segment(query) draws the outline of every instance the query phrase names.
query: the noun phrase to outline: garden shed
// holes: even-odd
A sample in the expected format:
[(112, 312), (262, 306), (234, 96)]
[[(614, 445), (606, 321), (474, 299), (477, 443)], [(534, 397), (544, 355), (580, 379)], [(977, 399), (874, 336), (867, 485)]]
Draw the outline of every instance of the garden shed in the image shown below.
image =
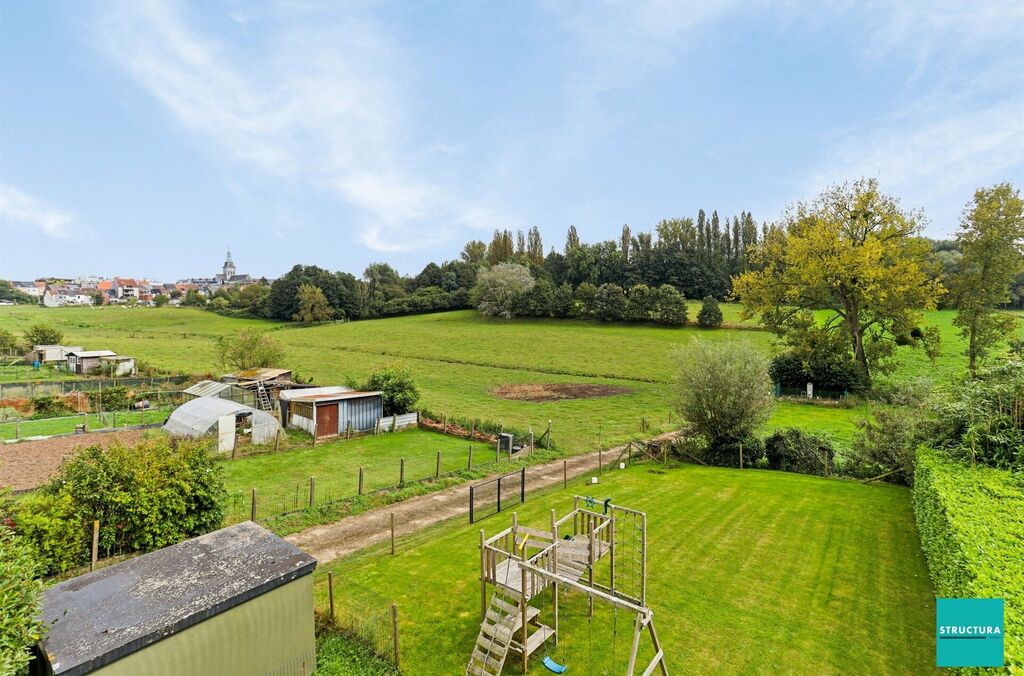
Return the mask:
[(246, 405), (214, 397), (200, 397), (184, 403), (173, 411), (163, 426), (163, 430), (173, 436), (197, 438), (217, 433), (222, 439), (230, 428), (232, 444), (228, 446), (219, 443), (220, 450), (232, 450), (235, 429), (250, 429), (252, 443), (257, 444), (267, 443), (274, 440), (281, 428), (277, 419), (271, 414)]
[(38, 361), (41, 364), (57, 362), (66, 362), (68, 353), (85, 349), (81, 346), (47, 345), (35, 345), (31, 351), (25, 357), (26, 363), (31, 364)]
[(254, 406), (256, 397), (255, 393), (232, 383), (219, 382), (211, 380), (202, 380), (184, 390), (182, 394), (185, 400), (189, 400), (201, 397), (212, 397), (224, 399), (238, 403)]
[(350, 429), (357, 432), (374, 430), (383, 414), (382, 392), (376, 391), (365, 392), (339, 386), (333, 386), (284, 391), (280, 392), (281, 419), (286, 427), (303, 429), (318, 438), (339, 435)]
[(56, 584), (44, 592), (41, 617), (49, 630), (32, 664), (32, 676), (122, 675), (243, 674), (308, 675), (315, 670), (313, 574), (317, 560), (253, 522), (244, 522)]
[(101, 358), (112, 357), (116, 357), (117, 353), (110, 350), (77, 350), (67, 352), (67, 371), (79, 374), (87, 374), (99, 369), (101, 365)]

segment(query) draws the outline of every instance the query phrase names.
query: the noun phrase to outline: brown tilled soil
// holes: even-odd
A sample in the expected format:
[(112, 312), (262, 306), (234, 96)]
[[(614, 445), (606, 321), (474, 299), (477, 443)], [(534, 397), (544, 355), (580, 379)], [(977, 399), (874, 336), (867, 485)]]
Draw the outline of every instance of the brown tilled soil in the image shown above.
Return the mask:
[(6, 444), (0, 444), (0, 488), (5, 487), (15, 490), (31, 489), (44, 483), (56, 472), (64, 458), (74, 454), (79, 448), (96, 444), (107, 445), (114, 441), (131, 444), (138, 440), (147, 430), (125, 430), (116, 432), (102, 432), (56, 437), (47, 439)]
[(564, 400), (605, 397), (632, 393), (631, 389), (626, 387), (581, 383), (528, 383), (526, 384), (507, 384), (492, 390), (492, 394), (505, 399), (538, 402), (546, 402)]
[[(379, 542), (386, 541), (390, 535), (391, 513), (395, 515), (396, 538), (407, 535), (453, 517), (462, 516), (468, 518), (468, 485), (463, 484), (342, 519), (333, 523), (309, 528), (284, 538), (317, 559), (321, 565)], [(526, 483), (528, 493), (563, 482), (563, 460), (526, 468)], [(569, 480), (598, 469), (599, 452), (566, 458), (566, 472)], [(622, 446), (604, 451), (605, 462), (626, 447)], [(678, 433), (672, 432), (654, 438), (658, 440), (673, 438)]]

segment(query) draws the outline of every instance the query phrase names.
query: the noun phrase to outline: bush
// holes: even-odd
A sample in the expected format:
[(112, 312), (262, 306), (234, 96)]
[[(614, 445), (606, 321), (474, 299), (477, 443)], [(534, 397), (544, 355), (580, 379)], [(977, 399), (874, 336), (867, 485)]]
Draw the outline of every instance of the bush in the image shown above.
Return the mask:
[(872, 385), (872, 396), (880, 401), (897, 406), (912, 407), (922, 407), (927, 403), (934, 388), (934, 382), (928, 377), (918, 377), (911, 379), (876, 380)]
[(0, 355), (14, 355), (18, 349), (18, 342), (14, 334), (7, 330), (0, 328)]
[(711, 342), (697, 338), (692, 341), (690, 351), (676, 351), (675, 358), (677, 369), (675, 384), (676, 409), (706, 441), (712, 453), (720, 446), (749, 441), (757, 427), (766, 421), (775, 404), (772, 384), (767, 372), (767, 361), (745, 341)]
[(1024, 468), (1024, 362), (1013, 361), (979, 372), (978, 377), (956, 385), (948, 398), (935, 405), (936, 423), (931, 442), (972, 463), (980, 463), (999, 468)]
[(128, 388), (124, 386), (113, 386), (103, 390), (99, 396), (100, 404), (103, 411), (117, 411), (126, 410), (130, 407), (131, 401), (130, 394)]
[[(1024, 479), (1018, 474), (986, 467), (969, 467), (939, 451), (922, 446), (918, 452), (912, 500), (919, 533), (936, 596), (947, 598), (1003, 598), (1005, 603), (1005, 662), (1010, 672), (1024, 671), (1024, 516)], [(1003, 669), (973, 669), (973, 673), (1005, 673)]]
[(916, 450), (923, 437), (923, 419), (912, 411), (877, 408), (872, 411), (873, 420), (867, 419), (858, 423), (863, 433), (854, 440), (849, 467), (844, 468), (844, 473), (865, 478), (881, 477), (890, 482), (912, 485), (913, 480)]
[(24, 348), (26, 352), (30, 350), (36, 345), (54, 345), (61, 344), (63, 339), (63, 333), (58, 329), (49, 325), (40, 323), (32, 326), (24, 333), (23, 338)]
[(659, 323), (667, 325), (681, 325), (686, 323), (688, 316), (688, 310), (685, 297), (675, 287), (668, 284), (664, 284), (653, 291), (653, 319)]
[(721, 326), (723, 321), (723, 316), (717, 300), (709, 296), (703, 299), (702, 305), (697, 317), (697, 322), (700, 327), (707, 328), (716, 328)]
[(829, 440), (825, 437), (808, 433), (796, 428), (788, 428), (775, 432), (764, 440), (764, 455), (769, 469), (823, 476), (832, 475), (835, 452)]
[(515, 316), (515, 309), (521, 301), (521, 297), (529, 292), (534, 287), (534, 281), (529, 269), (524, 266), (510, 263), (502, 263), (479, 273), (471, 294), (471, 300), (481, 314), (488, 317), (510, 319)]
[(33, 415), (37, 417), (57, 417), (71, 415), (76, 412), (73, 408), (65, 399), (55, 396), (47, 395), (32, 398)]
[(620, 285), (609, 283), (601, 285), (598, 289), (595, 298), (594, 314), (598, 320), (607, 322), (616, 321), (621, 321), (625, 315), (627, 302), (625, 293)]
[(406, 365), (398, 363), (394, 363), (379, 368), (373, 372), (361, 388), (366, 391), (382, 391), (383, 411), (385, 416), (398, 415), (413, 411), (420, 395), (412, 373)]
[(31, 658), (30, 648), (42, 637), (45, 628), (38, 617), (41, 609), (42, 582), (38, 579), (42, 571), (34, 552), (29, 544), (6, 526), (0, 524), (0, 674), (11, 674), (24, 673)]
[(149, 551), (219, 528), (223, 520), (226, 494), (221, 466), (215, 462), (204, 443), (197, 441), (175, 441), (165, 438), (155, 438), (143, 441), (130, 448), (119, 444), (87, 447), (63, 463), (57, 475), (34, 495), (19, 505), (14, 517), (17, 530), (24, 533), (47, 558), (47, 564), (53, 573), (73, 567), (90, 551), (90, 533), (80, 525), (100, 520), (100, 547), (107, 553)]
[(284, 351), (279, 343), (266, 333), (250, 329), (245, 329), (235, 334), (216, 337), (218, 356), (222, 367), (235, 369), (240, 371), (255, 368), (264, 368), (278, 366), (284, 361)]
[(769, 365), (769, 372), (773, 381), (779, 383), (782, 387), (803, 389), (809, 381), (814, 383), (816, 390), (848, 393), (861, 391), (865, 385), (862, 372), (853, 360), (846, 355), (838, 355), (815, 353), (805, 356), (795, 350), (789, 350), (776, 356)]

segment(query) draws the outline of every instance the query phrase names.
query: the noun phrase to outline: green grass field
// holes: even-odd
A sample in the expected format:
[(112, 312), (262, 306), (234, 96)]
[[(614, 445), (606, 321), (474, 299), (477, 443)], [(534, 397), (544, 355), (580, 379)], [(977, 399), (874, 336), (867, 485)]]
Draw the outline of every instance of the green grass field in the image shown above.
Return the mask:
[[(399, 484), (401, 458), (405, 459), (405, 481), (411, 482), (435, 476), (437, 452), (441, 452), (441, 474), (467, 468), (469, 447), (468, 441), (427, 431), (412, 429), (395, 433), (328, 442), (315, 446), (224, 461), (223, 465), (228, 492), (234, 497), (226, 521), (233, 523), (249, 518), (251, 488), (257, 488), (259, 514), (266, 516), (299, 509), (308, 504), (309, 477), (315, 477), (317, 502), (357, 495), (358, 490), (358, 469), (364, 467), (364, 492), (392, 486)], [(474, 467), (494, 461), (493, 449), (474, 443)]]
[[(648, 512), (648, 600), (673, 673), (922, 673), (932, 671), (934, 653), (932, 596), (906, 489), (816, 478), (778, 472), (682, 466), (660, 471), (643, 464), (606, 474), (598, 488), (577, 481), (568, 488), (532, 494), (518, 512), (521, 524), (545, 528), (551, 507), (561, 515), (570, 510), (572, 492), (588, 493)], [(386, 598), (399, 604), (403, 666), (407, 673), (462, 673), (479, 629), (478, 530), (494, 533), (508, 526), (510, 515), (504, 512), (475, 525), (453, 520), (400, 541), (397, 557), (378, 546), (318, 569), (318, 607), (326, 606), (325, 573), (332, 571), (339, 591), (335, 602), (378, 611), (369, 605)], [(562, 600), (560, 643), (548, 653), (575, 673), (622, 673), (629, 648), (629, 618), (598, 603), (593, 620), (588, 620), (582, 595), (572, 594)], [(546, 673), (535, 656), (529, 673)]]
[[(466, 311), (304, 327), (259, 320), (239, 320), (189, 308), (88, 307), (52, 309), (20, 306), (0, 308), (0, 327), (19, 332), (41, 320), (61, 327), (66, 339), (94, 348), (111, 348), (161, 368), (199, 375), (220, 373), (213, 338), (245, 328), (272, 330), (285, 347), (288, 366), (322, 384), (343, 383), (349, 378), (361, 379), (379, 364), (398, 359), (410, 365), (422, 389), (421, 404), (435, 411), (500, 421), (510, 426), (540, 428), (552, 419), (556, 441), (574, 451), (624, 441), (640, 434), (640, 416), (647, 417), (651, 432), (666, 431), (679, 423), (671, 418), (672, 355), (697, 335), (712, 340), (740, 340), (769, 356), (776, 350), (772, 334), (756, 330), (677, 328), (549, 320), (491, 321)], [(768, 427), (798, 426), (831, 436), (839, 443), (848, 443), (856, 433), (856, 422), (870, 413), (865, 406), (849, 409), (812, 407), (781, 401)], [(927, 376), (940, 383), (964, 372), (962, 346), (951, 323), (953, 312), (926, 312), (927, 322), (940, 328), (944, 342), (943, 355), (933, 363), (919, 353), (900, 347), (898, 377)], [(492, 394), (494, 388), (505, 383), (598, 382), (630, 388), (629, 394), (604, 398), (538, 403), (505, 400)], [(727, 323), (741, 324), (738, 305), (722, 305)]]
[(84, 415), (66, 416), (51, 418), (22, 420), (18, 422), (0, 422), (0, 440), (21, 437), (57, 435), (74, 433), (76, 425), (86, 423), (88, 430), (93, 430), (159, 423), (163, 423), (174, 407), (154, 408), (142, 411), (121, 411), (113, 413), (89, 413)]

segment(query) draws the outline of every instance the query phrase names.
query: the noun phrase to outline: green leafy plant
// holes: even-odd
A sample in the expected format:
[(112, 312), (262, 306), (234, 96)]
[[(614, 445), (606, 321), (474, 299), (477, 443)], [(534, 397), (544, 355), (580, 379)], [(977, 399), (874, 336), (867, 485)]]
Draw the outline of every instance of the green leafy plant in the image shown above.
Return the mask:
[(774, 432), (764, 440), (764, 456), (770, 469), (814, 475), (831, 475), (835, 452), (831, 443), (826, 437), (805, 432), (797, 428), (788, 428)]
[(392, 363), (376, 369), (360, 388), (366, 391), (382, 391), (383, 415), (399, 415), (415, 410), (415, 406), (419, 399), (420, 393), (410, 369), (402, 363)]
[(5, 525), (0, 524), (0, 674), (22, 674), (31, 660), (30, 647), (40, 639), (45, 631), (39, 617), (41, 603), (42, 583), (38, 578), (42, 572), (41, 566), (30, 544)]
[(704, 328), (715, 328), (720, 327), (723, 321), (723, 315), (717, 300), (709, 296), (703, 299), (702, 305), (697, 317), (697, 321), (698, 325)]

